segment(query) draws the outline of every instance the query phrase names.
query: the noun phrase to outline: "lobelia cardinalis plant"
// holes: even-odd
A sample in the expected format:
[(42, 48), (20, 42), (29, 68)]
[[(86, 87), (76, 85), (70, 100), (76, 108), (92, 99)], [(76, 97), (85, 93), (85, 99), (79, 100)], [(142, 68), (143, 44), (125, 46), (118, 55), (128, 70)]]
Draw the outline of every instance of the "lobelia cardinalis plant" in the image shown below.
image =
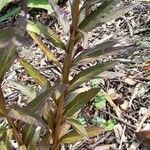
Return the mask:
[[(91, 126), (85, 127), (78, 121), (77, 117), (80, 110), (86, 103), (95, 97), (95, 96), (100, 90), (100, 88), (92, 88), (88, 90), (79, 87), (84, 83), (88, 81), (104, 71), (112, 68), (116, 63), (115, 61), (111, 61), (98, 64), (81, 71), (76, 75), (71, 78), (70, 76), (71, 70), (79, 65), (88, 63), (94, 61), (103, 55), (122, 50), (123, 49), (127, 49), (127, 47), (115, 46), (118, 43), (114, 40), (110, 40), (86, 49), (82, 48), (82, 40), (83, 44), (87, 43), (86, 33), (90, 31), (97, 26), (118, 17), (128, 11), (130, 7), (124, 7), (123, 13), (119, 10), (113, 10), (113, 16), (106, 13), (111, 11), (112, 6), (120, 1), (117, 0), (101, 0), (96, 10), (92, 11), (87, 15), (85, 13), (89, 7), (95, 2), (93, 1), (85, 1), (81, 7), (80, 0), (76, 0), (70, 1), (71, 13), (71, 19), (72, 17), (71, 25), (63, 19), (58, 6), (54, 1), (49, 0), (49, 3), (54, 11), (58, 20), (67, 36), (69, 34), (67, 43), (63, 43), (56, 32), (48, 27), (38, 22), (28, 21), (26, 29), (30, 36), (46, 56), (51, 61), (58, 67), (61, 73), (56, 83), (52, 86), (46, 77), (42, 75), (39, 71), (24, 59), (19, 56), (17, 52), (18, 46), (15, 41), (19, 35), (16, 36), (16, 28), (1, 30), (0, 33), (1, 38), (0, 45), (0, 80), (1, 86), (5, 74), (8, 70), (16, 58), (34, 80), (38, 84), (41, 86), (41, 91), (37, 94), (19, 81), (12, 83), (32, 100), (24, 107), (22, 109), (20, 106), (14, 105), (10, 107), (5, 105), (5, 99), (3, 95), (2, 88), (0, 88), (0, 115), (8, 120), (9, 128), (1, 128), (0, 147), (4, 149), (10, 149), (10, 140), (15, 139), (17, 142), (19, 149), (45, 149), (58, 150), (61, 146), (61, 144), (67, 144), (76, 142), (88, 138), (96, 136), (102, 133), (105, 129)], [(48, 39), (55, 46), (63, 50), (65, 54), (63, 62), (59, 62), (55, 55), (50, 50), (39, 37), (39, 35)], [(4, 37), (4, 31), (10, 30), (12, 32), (11, 37)], [(25, 28), (22, 24), (18, 24), (21, 26), (20, 31)], [(25, 7), (26, 3), (23, 3), (23, 10)], [(25, 0), (21, 2), (26, 2)]]

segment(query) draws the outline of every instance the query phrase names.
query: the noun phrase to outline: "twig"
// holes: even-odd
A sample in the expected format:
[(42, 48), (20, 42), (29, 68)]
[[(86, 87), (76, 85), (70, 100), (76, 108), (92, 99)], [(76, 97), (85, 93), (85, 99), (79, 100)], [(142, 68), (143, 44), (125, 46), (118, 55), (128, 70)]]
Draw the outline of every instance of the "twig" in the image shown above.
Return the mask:
[(124, 135), (126, 128), (126, 126), (124, 126), (122, 133), (122, 134), (119, 147), (118, 150), (121, 150), (122, 148), (122, 146)]
[(108, 138), (112, 133), (113, 132), (110, 132), (106, 134), (104, 138), (103, 136), (103, 138), (99, 140), (88, 148), (93, 149), (101, 143), (103, 143), (107, 137)]
[(136, 129), (136, 127), (132, 125), (127, 122), (126, 122), (123, 120), (112, 114), (111, 114), (108, 112), (104, 110), (103, 111), (103, 112), (114, 118), (125, 125), (129, 127), (133, 130), (135, 131)]

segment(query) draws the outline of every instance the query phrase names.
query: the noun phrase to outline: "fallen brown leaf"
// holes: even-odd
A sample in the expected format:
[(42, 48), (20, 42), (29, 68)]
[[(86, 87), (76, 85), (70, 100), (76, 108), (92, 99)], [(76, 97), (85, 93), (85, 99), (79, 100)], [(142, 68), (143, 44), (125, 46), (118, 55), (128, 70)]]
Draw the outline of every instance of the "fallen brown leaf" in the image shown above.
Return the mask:
[(150, 147), (150, 130), (146, 130), (144, 131), (136, 132), (135, 134), (138, 140), (139, 141), (146, 147)]

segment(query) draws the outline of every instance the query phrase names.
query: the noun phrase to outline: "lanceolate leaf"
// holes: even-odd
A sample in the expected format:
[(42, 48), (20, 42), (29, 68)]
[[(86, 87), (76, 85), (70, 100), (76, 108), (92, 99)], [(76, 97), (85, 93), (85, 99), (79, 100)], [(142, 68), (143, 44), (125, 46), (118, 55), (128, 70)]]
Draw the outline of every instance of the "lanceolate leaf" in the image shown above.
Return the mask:
[(134, 9), (132, 8), (136, 6), (132, 4), (133, 5), (125, 6), (124, 6), (118, 9), (116, 9), (112, 11), (110, 12), (112, 13), (108, 13), (105, 17), (101, 19), (101, 23), (106, 23), (116, 18), (121, 17), (126, 13), (131, 10)]
[(120, 48), (121, 50), (120, 46), (119, 48), (113, 48), (113, 46), (118, 43), (114, 40), (109, 40), (111, 41), (107, 41), (96, 45), (96, 46), (83, 50), (83, 52), (82, 52), (75, 58), (74, 62), (75, 64), (81, 62), (79, 61), (84, 61), (86, 58), (86, 60), (90, 60), (92, 61), (100, 56), (111, 52), (119, 49)]
[[(81, 135), (75, 130), (74, 129), (72, 130), (63, 136), (60, 140), (61, 144), (62, 143), (68, 144), (77, 142), (85, 139), (85, 137)], [(89, 138), (97, 136), (105, 131), (104, 130), (103, 128), (93, 127), (87, 127), (85, 128), (87, 132)]]
[(93, 88), (95, 89), (91, 89), (82, 93), (81, 93), (77, 96), (69, 103), (65, 106), (64, 116), (69, 117), (76, 113), (78, 111), (87, 103), (88, 103), (88, 101), (95, 97), (95, 96), (99, 91), (101, 89), (97, 88)]
[(70, 91), (74, 90), (80, 85), (84, 82), (85, 82), (93, 78), (100, 73), (101, 73), (113, 67), (116, 63), (117, 62), (111, 61), (110, 62), (106, 62), (101, 64), (98, 64), (82, 71), (77, 75), (70, 81), (70, 85), (69, 90), (72, 90)]
[(69, 93), (68, 94), (65, 99), (65, 105), (64, 103), (65, 106), (69, 103), (78, 95), (79, 95), (79, 94), (91, 89), (90, 87), (86, 87), (86, 89), (84, 86), (83, 88), (79, 88), (76, 90)]
[(46, 87), (49, 83), (47, 79), (42, 75), (41, 75), (39, 71), (30, 64), (25, 60), (19, 57), (18, 58), (18, 59), (21, 64), (22, 66), (23, 64), (23, 66), (30, 75), (37, 83), (43, 87)]
[(38, 22), (36, 23), (29, 21), (28, 20), (27, 29), (27, 30), (38, 34), (39, 35), (43, 35), (51, 41), (52, 43), (53, 44), (57, 47), (64, 49), (65, 49), (65, 45), (64, 44), (56, 33), (57, 32), (55, 32), (51, 29)]
[(48, 58), (49, 60), (54, 62), (58, 67), (62, 68), (61, 64), (59, 62), (55, 56), (48, 48), (36, 35), (36, 34), (32, 32), (28, 32), (36, 44), (38, 44), (38, 45), (44, 53)]
[[(39, 0), (28, 0), (28, 7), (35, 8), (40, 8), (45, 9), (49, 11), (50, 14), (51, 12), (52, 14), (53, 10), (50, 5), (49, 6), (48, 0), (41, 0), (43, 1)], [(59, 0), (55, 0), (56, 2)]]
[[(51, 7), (48, 3), (48, 0), (41, 0), (43, 1), (39, 0), (27, 0), (28, 4), (28, 7), (35, 8), (40, 8), (45, 9), (49, 11), (49, 13), (52, 13), (53, 11)], [(14, 0), (1, 0), (0, 3), (0, 12), (1, 10), (1, 9), (7, 5), (9, 3), (13, 1)], [(54, 0), (57, 2), (58, 2), (58, 0)]]
[(53, 130), (54, 124), (54, 114), (49, 106), (49, 109), (47, 106), (43, 111), (43, 117), (46, 121), (48, 124), (49, 128)]
[(104, 17), (106, 12), (112, 5), (113, 4), (119, 1), (120, 0), (104, 0), (104, 2), (99, 6), (98, 7), (95, 11), (92, 12), (80, 23), (79, 28), (80, 29), (86, 32), (90, 31), (92, 29), (96, 26), (97, 26), (100, 21), (101, 23), (101, 18), (102, 18)]
[(46, 128), (46, 126), (45, 122), (41, 119), (41, 117), (35, 114), (34, 111), (33, 111), (30, 109), (25, 109), (24, 107), (24, 109), (20, 107), (15, 105), (14, 107), (13, 105), (13, 109), (12, 107), (9, 112), (9, 116), (18, 120), (20, 120), (28, 124), (39, 126), (44, 127), (42, 128)]
[(0, 82), (2, 81), (5, 74), (8, 70), (16, 58), (17, 56), (16, 48), (13, 44), (13, 43), (8, 40), (9, 41), (3, 41), (6, 42), (6, 44), (6, 46), (2, 45), (5, 44), (2, 40), (1, 42), (1, 38), (0, 40)]
[[(21, 9), (22, 8), (18, 7), (12, 10), (6, 14), (0, 17), (0, 22), (2, 22), (13, 16), (15, 16)], [(1, 6), (1, 5), (0, 4), (0, 6)]]
[(54, 87), (52, 88), (46, 87), (48, 88), (43, 91), (38, 95), (37, 96), (36, 98), (29, 103), (27, 104), (26, 109), (27, 109), (31, 110), (36, 113), (41, 113), (42, 109), (44, 106), (46, 102), (53, 93), (54, 91), (55, 93), (55, 88)]
[(67, 117), (66, 119), (69, 124), (77, 131), (80, 135), (88, 137), (86, 136), (88, 136), (86, 130), (82, 124), (76, 119), (72, 117)]
[(15, 89), (19, 90), (24, 94), (27, 96), (28, 96), (29, 99), (30, 97), (30, 101), (34, 99), (36, 96), (36, 90), (30, 87), (25, 85), (21, 82), (17, 81), (9, 81), (11, 87), (15, 88)]
[(25, 145), (28, 146), (32, 139), (36, 128), (36, 126), (32, 125), (25, 125), (22, 130), (22, 138)]
[[(77, 57), (74, 61), (74, 65), (89, 63), (96, 60), (97, 59), (102, 56), (107, 55), (111, 53), (115, 53), (121, 51), (125, 50), (124, 51), (130, 50), (128, 49), (132, 47), (131, 45), (129, 46), (120, 46), (112, 47), (109, 42), (107, 43), (108, 42), (100, 44), (99, 44), (94, 47), (90, 48), (85, 50), (78, 56)], [(106, 43), (107, 45), (107, 46), (105, 45)]]
[(56, 14), (57, 16), (57, 18), (60, 24), (65, 32), (66, 33), (70, 32), (69, 31), (69, 23), (68, 22), (62, 15), (57, 4), (55, 4), (57, 3), (52, 0), (48, 0), (49, 2), (49, 3)]
[(39, 139), (40, 135), (41, 127), (37, 126), (39, 127), (36, 127), (33, 137), (28, 147), (28, 150), (35, 150), (37, 147), (37, 143)]

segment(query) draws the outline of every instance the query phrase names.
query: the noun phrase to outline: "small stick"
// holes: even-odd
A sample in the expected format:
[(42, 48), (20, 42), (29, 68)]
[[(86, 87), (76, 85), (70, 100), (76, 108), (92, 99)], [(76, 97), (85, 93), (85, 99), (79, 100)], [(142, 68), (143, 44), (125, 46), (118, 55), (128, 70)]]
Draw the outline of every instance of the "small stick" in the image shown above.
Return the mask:
[(114, 118), (125, 125), (129, 127), (134, 131), (137, 129), (136, 127), (132, 125), (127, 122), (126, 122), (123, 120), (112, 114), (111, 114), (108, 112), (104, 110), (103, 111), (103, 112)]
[(122, 148), (122, 146), (124, 135), (126, 128), (126, 126), (124, 126), (122, 133), (122, 134), (119, 147), (118, 150), (121, 150)]

